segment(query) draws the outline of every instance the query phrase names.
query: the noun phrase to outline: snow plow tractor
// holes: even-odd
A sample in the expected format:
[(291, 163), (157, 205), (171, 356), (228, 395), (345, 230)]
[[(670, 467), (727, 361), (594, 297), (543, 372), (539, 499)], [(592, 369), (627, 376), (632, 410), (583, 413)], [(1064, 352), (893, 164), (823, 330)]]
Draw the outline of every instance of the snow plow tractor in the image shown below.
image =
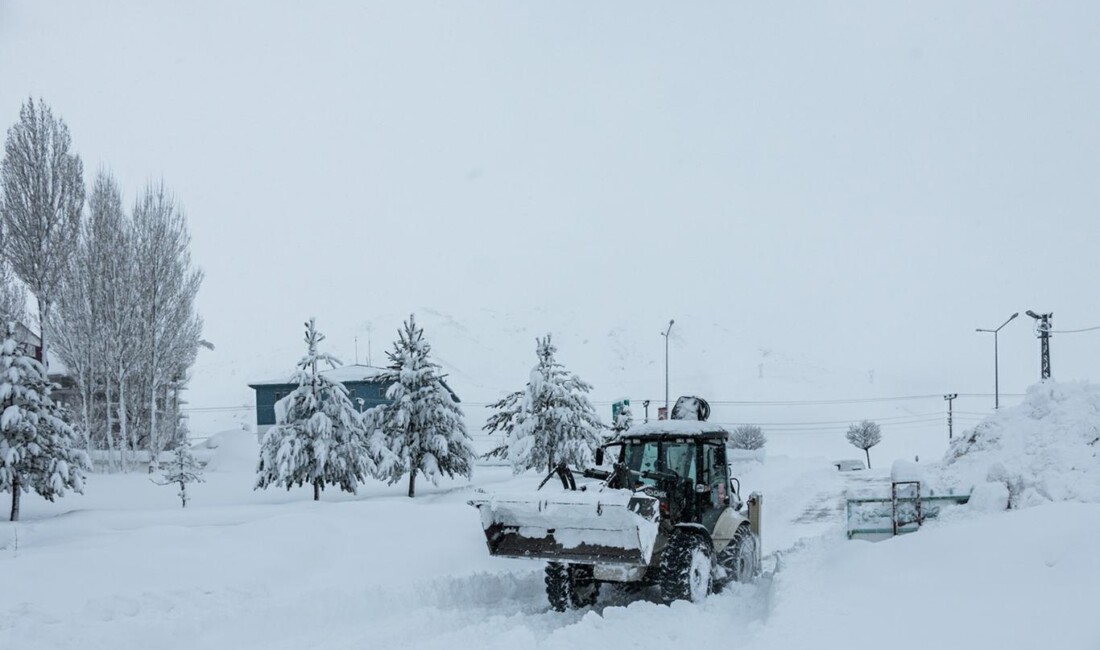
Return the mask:
[(559, 465), (543, 482), (538, 493), (498, 494), (470, 501), (479, 511), (491, 556), (548, 560), (544, 577), (550, 606), (559, 611), (595, 604), (602, 583), (657, 588), (664, 603), (676, 600), (700, 601), (733, 581), (752, 582), (761, 570), (760, 539), (762, 495), (753, 492), (743, 504), (738, 479), (731, 477), (726, 457), (727, 430), (701, 421), (667, 420), (635, 426), (597, 450), (595, 467), (584, 470), (580, 484), (572, 470)]

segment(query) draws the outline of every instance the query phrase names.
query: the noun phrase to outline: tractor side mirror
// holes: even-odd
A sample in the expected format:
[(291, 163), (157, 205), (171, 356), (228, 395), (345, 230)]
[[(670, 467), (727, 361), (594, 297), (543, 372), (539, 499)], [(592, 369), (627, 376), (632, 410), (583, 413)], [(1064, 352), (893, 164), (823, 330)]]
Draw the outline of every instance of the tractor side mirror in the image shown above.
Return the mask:
[(602, 466), (604, 463), (604, 447), (598, 447), (595, 454), (595, 464), (598, 466)]

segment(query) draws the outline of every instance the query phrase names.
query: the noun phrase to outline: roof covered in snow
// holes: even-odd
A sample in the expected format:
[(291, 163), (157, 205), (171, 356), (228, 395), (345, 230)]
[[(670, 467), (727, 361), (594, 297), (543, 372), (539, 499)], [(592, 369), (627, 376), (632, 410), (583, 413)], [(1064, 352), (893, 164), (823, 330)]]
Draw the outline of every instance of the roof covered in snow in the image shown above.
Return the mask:
[[(386, 369), (360, 364), (350, 364), (321, 371), (321, 373), (333, 381), (341, 383), (374, 381)], [(252, 382), (248, 385), (254, 388), (259, 386), (280, 385), (293, 385), (292, 374), (281, 378)]]
[(716, 437), (728, 437), (728, 433), (724, 428), (717, 424), (694, 420), (660, 420), (636, 425), (632, 427), (622, 434), (622, 437), (648, 437), (671, 436)]
[[(377, 381), (380, 374), (388, 369), (361, 364), (350, 364), (320, 371), (325, 376), (335, 382), (345, 384), (359, 382), (370, 382)], [(250, 388), (257, 389), (268, 386), (296, 386), (297, 384), (293, 379), (291, 374), (283, 378), (248, 383)], [(440, 382), (456, 403), (462, 401), (450, 387), (445, 380)]]

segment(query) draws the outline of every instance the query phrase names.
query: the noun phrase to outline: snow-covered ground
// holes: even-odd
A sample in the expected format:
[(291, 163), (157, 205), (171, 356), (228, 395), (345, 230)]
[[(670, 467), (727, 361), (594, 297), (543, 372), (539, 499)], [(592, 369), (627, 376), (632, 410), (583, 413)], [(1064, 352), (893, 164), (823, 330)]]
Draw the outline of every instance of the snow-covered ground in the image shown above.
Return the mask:
[(330, 491), (312, 503), (308, 489), (252, 491), (255, 442), (246, 434), (214, 450), (206, 483), (193, 486), (193, 502), (183, 511), (172, 487), (155, 486), (144, 474), (100, 474), (90, 477), (86, 495), (67, 497), (53, 504), (28, 497), (22, 523), (0, 525), (0, 648), (62, 649), (197, 648), (466, 648), (667, 647), (716, 642), (738, 648), (1100, 648), (1100, 623), (1091, 612), (1100, 572), (1094, 541), (1100, 534), (1100, 503), (1054, 503), (1011, 512), (967, 512), (927, 526), (920, 533), (876, 544), (846, 541), (842, 513), (844, 490), (886, 485), (888, 472), (838, 473), (823, 459), (772, 456), (735, 465), (745, 489), (765, 492), (764, 552), (781, 551), (775, 579), (735, 588), (698, 606), (627, 599), (606, 589), (595, 608), (561, 614), (548, 610), (539, 563), (488, 558), (476, 512), (465, 503), (475, 489), (510, 490), (533, 486), (538, 475), (512, 476), (508, 468), (479, 467), (474, 481), (425, 486), (415, 500), (406, 498), (403, 485), (367, 484), (357, 496)]

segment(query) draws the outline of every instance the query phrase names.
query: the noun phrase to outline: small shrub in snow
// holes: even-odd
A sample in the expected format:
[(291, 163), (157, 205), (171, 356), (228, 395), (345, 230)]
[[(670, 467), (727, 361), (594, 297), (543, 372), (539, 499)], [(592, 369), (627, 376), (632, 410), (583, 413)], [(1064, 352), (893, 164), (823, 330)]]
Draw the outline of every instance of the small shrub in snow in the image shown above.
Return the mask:
[(179, 484), (179, 490), (178, 495), (181, 500), (181, 507), (185, 508), (190, 498), (187, 492), (187, 485), (197, 482), (204, 482), (202, 475), (202, 468), (195, 458), (189, 446), (184, 442), (180, 442), (176, 449), (171, 463), (164, 469), (162, 482), (154, 481), (159, 485), (166, 485)]
[(380, 465), (379, 473), (394, 484), (407, 473), (409, 477), (408, 497), (415, 497), (415, 480), (418, 472), (436, 485), (441, 475), (470, 477), (476, 455), (466, 430), (462, 411), (443, 382), (441, 367), (430, 358), (431, 347), (423, 337), (423, 329), (416, 326), (414, 317), (410, 315), (388, 355), (391, 364), (389, 370), (379, 376), (379, 381), (392, 383), (385, 396), (392, 402), (371, 409), (367, 417), (368, 422), (375, 422), (382, 429), (387, 457)]
[(321, 491), (327, 485), (338, 485), (342, 490), (353, 493), (357, 492), (357, 484), (376, 472), (375, 451), (377, 446), (364, 427), (361, 416), (352, 403), (344, 386), (320, 373), (318, 366), (323, 363), (335, 367), (339, 362), (330, 355), (319, 352), (317, 347), (324, 338), (311, 318), (306, 324), (305, 340), (308, 352), (299, 363), (293, 381), (299, 385), (277, 404), (277, 424), (266, 433), (261, 446), (256, 485), (257, 489), (274, 485), (287, 487), (309, 485), (313, 487), (314, 500), (319, 500)]
[(525, 389), (511, 394), (488, 407), (497, 411), (488, 420), (483, 429), (491, 433), (504, 432), (507, 436), (504, 444), (490, 452), (487, 456), (508, 458), (516, 474), (530, 468), (551, 470), (559, 464), (587, 466), (605, 428), (588, 398), (591, 386), (563, 367), (555, 358), (556, 349), (548, 335), (537, 341), (538, 363), (532, 370)]
[(24, 352), (23, 347), (15, 340), (15, 323), (8, 323), (0, 350), (0, 491), (12, 493), (11, 521), (18, 521), (21, 493), (32, 490), (50, 502), (70, 489), (83, 493), (84, 471), (90, 470), (90, 463), (85, 452), (79, 449), (73, 430), (66, 421), (64, 409), (53, 402), (50, 395), (53, 388), (42, 365)]
[(731, 432), (729, 446), (734, 449), (755, 450), (764, 448), (766, 444), (766, 438), (760, 426), (754, 425), (740, 425)]
[(872, 468), (869, 456), (869, 449), (881, 442), (881, 430), (878, 424), (868, 420), (865, 420), (857, 424), (850, 425), (846, 435), (848, 442), (854, 446), (865, 451), (868, 469)]

